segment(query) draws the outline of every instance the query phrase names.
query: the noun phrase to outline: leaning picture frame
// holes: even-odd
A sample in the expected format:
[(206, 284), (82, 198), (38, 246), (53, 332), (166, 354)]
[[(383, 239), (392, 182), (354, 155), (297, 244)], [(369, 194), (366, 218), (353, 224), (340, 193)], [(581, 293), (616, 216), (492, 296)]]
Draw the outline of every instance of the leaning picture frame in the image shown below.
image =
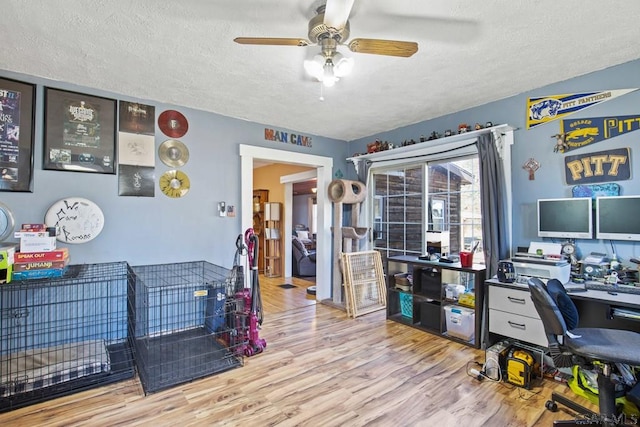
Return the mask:
[(116, 122), (117, 104), (116, 100), (77, 92), (73, 92), (49, 87), (45, 87), (44, 132), (44, 138), (43, 169), (50, 170), (70, 171), (109, 174), (115, 174), (116, 146)]
[(36, 85), (6, 78), (0, 78), (0, 191), (33, 192), (33, 161), (35, 118)]

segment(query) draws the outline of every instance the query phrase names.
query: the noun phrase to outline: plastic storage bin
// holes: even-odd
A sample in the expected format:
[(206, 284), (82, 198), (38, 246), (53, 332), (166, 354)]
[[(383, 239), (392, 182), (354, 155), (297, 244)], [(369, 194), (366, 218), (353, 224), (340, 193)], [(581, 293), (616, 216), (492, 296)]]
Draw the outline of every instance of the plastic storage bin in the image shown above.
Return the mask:
[(454, 305), (448, 305), (444, 307), (446, 322), (447, 334), (454, 337), (467, 341), (474, 339), (475, 333), (475, 314), (474, 310)]

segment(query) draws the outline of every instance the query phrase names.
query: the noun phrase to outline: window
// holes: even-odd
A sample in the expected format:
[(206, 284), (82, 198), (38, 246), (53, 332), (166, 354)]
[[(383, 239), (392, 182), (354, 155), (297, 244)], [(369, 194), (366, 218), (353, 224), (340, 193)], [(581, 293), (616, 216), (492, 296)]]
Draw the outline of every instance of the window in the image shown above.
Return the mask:
[(423, 165), (418, 165), (377, 172), (373, 174), (374, 190), (374, 198), (378, 207), (378, 216), (374, 218), (374, 248), (385, 251), (386, 256), (413, 254), (419, 255), (423, 253), (423, 204), (424, 170)]
[[(411, 255), (420, 255), (431, 253), (446, 255), (472, 249), (482, 239), (482, 226), (480, 192), (479, 163), (477, 155), (453, 159), (448, 159), (373, 171), (374, 196), (373, 211), (373, 225), (374, 249), (382, 251), (384, 256)], [(481, 252), (476, 252), (476, 264), (484, 261)]]
[(317, 197), (308, 197), (308, 208), (309, 218), (308, 220), (310, 232), (314, 235), (317, 233)]
[[(443, 253), (457, 253), (471, 250), (475, 244), (482, 241), (482, 230), (479, 167), (478, 156), (472, 156), (454, 160), (433, 162), (427, 164), (428, 175), (426, 196), (428, 209), (427, 216), (427, 236), (430, 231), (440, 231), (445, 235), (443, 245), (447, 244), (446, 252), (443, 248)], [(482, 263), (482, 255), (473, 261)]]

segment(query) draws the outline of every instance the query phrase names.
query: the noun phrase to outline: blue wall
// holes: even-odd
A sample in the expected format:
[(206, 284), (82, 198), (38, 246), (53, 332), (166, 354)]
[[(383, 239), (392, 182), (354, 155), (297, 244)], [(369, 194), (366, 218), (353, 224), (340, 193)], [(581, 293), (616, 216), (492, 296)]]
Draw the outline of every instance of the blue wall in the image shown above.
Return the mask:
[[(4, 71), (0, 71), (0, 76), (37, 84), (36, 121), (34, 157), (34, 189), (32, 193), (0, 192), (0, 200), (12, 210), (17, 224), (42, 222), (49, 207), (62, 198), (74, 196), (86, 198), (96, 203), (105, 214), (105, 224), (101, 234), (92, 241), (79, 245), (68, 245), (73, 264), (118, 261), (127, 261), (132, 265), (204, 260), (229, 268), (233, 261), (236, 237), (241, 233), (241, 205), (239, 144), (245, 144), (281, 150), (285, 162), (287, 151), (332, 157), (335, 170), (346, 171), (347, 143), (314, 135), (312, 148), (264, 140), (264, 128), (273, 126), (240, 120), (202, 111), (140, 99), (131, 98), (124, 95)], [(181, 168), (190, 178), (191, 190), (181, 199), (169, 199), (156, 186), (155, 197), (119, 197), (117, 175), (42, 170), (43, 134), (43, 86), (47, 86), (155, 106), (156, 116), (168, 109), (175, 109), (184, 114), (189, 122), (189, 131), (180, 140), (188, 147), (190, 154), (189, 162)], [(155, 142), (156, 152), (155, 178), (157, 182), (161, 174), (170, 169), (161, 162), (157, 155), (157, 147), (167, 139), (156, 126)], [(236, 207), (236, 217), (218, 217), (217, 205), (220, 200)], [(67, 246), (60, 242), (58, 247)]]
[[(571, 197), (571, 188), (564, 180), (564, 155), (553, 152), (554, 141), (551, 136), (559, 132), (559, 120), (526, 131), (526, 97), (576, 92), (640, 87), (640, 60), (628, 63), (446, 116), (349, 142), (313, 136), (313, 148), (293, 146), (264, 140), (264, 128), (271, 126), (231, 118), (211, 113), (155, 102), (15, 73), (0, 71), (1, 76), (37, 84), (37, 95), (34, 163), (34, 191), (30, 193), (0, 192), (0, 200), (12, 209), (17, 224), (42, 221), (49, 206), (59, 199), (72, 196), (85, 197), (97, 203), (105, 213), (105, 228), (95, 240), (81, 245), (69, 245), (73, 263), (109, 262), (125, 260), (134, 265), (181, 261), (206, 260), (226, 267), (232, 263), (236, 236), (240, 233), (240, 172), (239, 143), (303, 153), (333, 157), (334, 171), (348, 172), (347, 178), (356, 179), (352, 164), (347, 167), (345, 159), (354, 153), (366, 151), (366, 144), (378, 138), (396, 143), (448, 129), (456, 129), (459, 123), (507, 123), (517, 128), (512, 149), (513, 224), (514, 246), (523, 246), (538, 238), (535, 231), (535, 203), (538, 198)], [(190, 149), (190, 161), (181, 169), (190, 176), (192, 190), (182, 199), (169, 199), (156, 188), (156, 196), (152, 198), (118, 197), (117, 176), (85, 173), (42, 170), (43, 86), (48, 86), (156, 106), (156, 115), (167, 109), (178, 109), (189, 119), (189, 131), (181, 140)], [(640, 130), (581, 149), (570, 151), (570, 155), (621, 147), (631, 147), (632, 180), (620, 181), (623, 194), (640, 194), (640, 165), (634, 157)], [(572, 118), (640, 114), (640, 90), (568, 116)], [(609, 241), (589, 240), (577, 242), (583, 255), (593, 251), (612, 253)], [(630, 257), (640, 257), (639, 243), (615, 242), (617, 253), (627, 264)], [(238, 216), (222, 218), (215, 213), (219, 200), (236, 206)], [(521, 165), (532, 156), (542, 164), (533, 182)], [(168, 168), (156, 156), (156, 181)], [(156, 148), (167, 138), (157, 129)]]
[[(536, 199), (543, 198), (572, 197), (572, 185), (566, 185), (564, 174), (564, 154), (553, 152), (555, 141), (551, 136), (559, 132), (560, 121), (556, 120), (530, 130), (526, 130), (526, 102), (529, 97), (578, 92), (634, 88), (640, 88), (640, 59), (631, 62), (537, 89), (532, 91), (449, 115), (364, 138), (349, 143), (349, 153), (366, 152), (366, 144), (372, 142), (377, 138), (398, 144), (412, 138), (417, 141), (421, 135), (429, 135), (433, 130), (442, 133), (448, 129), (456, 130), (459, 123), (475, 124), (490, 121), (496, 124), (508, 124), (518, 128), (514, 133), (515, 144), (512, 148), (513, 226), (513, 246), (528, 246), (530, 241), (541, 241), (536, 232)], [(619, 181), (623, 195), (640, 194), (640, 157), (636, 157), (640, 132), (637, 131), (571, 151), (567, 155), (581, 154), (623, 147), (631, 147), (631, 180)], [(598, 117), (628, 115), (640, 115), (640, 90), (583, 110), (565, 118)], [(577, 247), (583, 256), (593, 252), (612, 253), (610, 241), (594, 240), (577, 240)], [(625, 242), (615, 241), (616, 253), (627, 266), (630, 257), (640, 257), (640, 242)], [(522, 166), (530, 157), (538, 160), (542, 166), (535, 175), (535, 180), (531, 181)], [(353, 180), (356, 174), (351, 166), (349, 175)], [(456, 93), (451, 96), (462, 96), (465, 94)]]

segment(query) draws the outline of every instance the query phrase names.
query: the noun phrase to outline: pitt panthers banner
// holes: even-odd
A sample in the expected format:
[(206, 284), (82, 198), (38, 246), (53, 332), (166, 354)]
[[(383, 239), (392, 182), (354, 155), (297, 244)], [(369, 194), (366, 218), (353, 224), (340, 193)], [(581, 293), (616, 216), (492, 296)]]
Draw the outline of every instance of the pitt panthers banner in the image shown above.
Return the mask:
[(610, 150), (580, 155), (566, 156), (564, 160), (565, 164), (565, 177), (567, 185), (578, 184), (587, 184), (627, 180), (631, 179), (630, 148), (619, 148)]
[(635, 115), (631, 116), (602, 117), (592, 118), (587, 118), (572, 120), (562, 120), (560, 126), (560, 134), (564, 136), (564, 140), (565, 144), (563, 152), (565, 152), (599, 142), (640, 129), (640, 115)]
[(594, 92), (586, 92), (569, 94), (565, 94), (528, 98), (527, 103), (527, 130), (542, 124), (564, 117), (581, 110), (600, 103), (605, 102), (634, 91), (639, 88), (625, 89)]

